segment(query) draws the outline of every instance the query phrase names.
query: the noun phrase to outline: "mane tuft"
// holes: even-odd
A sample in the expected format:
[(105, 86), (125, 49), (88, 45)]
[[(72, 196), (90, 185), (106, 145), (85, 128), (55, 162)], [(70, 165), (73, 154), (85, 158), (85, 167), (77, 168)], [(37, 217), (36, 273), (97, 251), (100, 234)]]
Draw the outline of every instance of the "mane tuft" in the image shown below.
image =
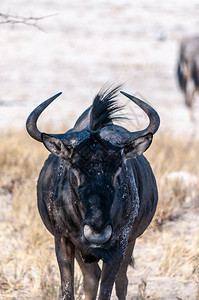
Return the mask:
[(111, 123), (115, 120), (124, 119), (125, 117), (120, 114), (118, 114), (123, 108), (123, 106), (119, 106), (116, 99), (118, 92), (120, 89), (122, 85), (119, 85), (114, 88), (109, 87), (107, 88), (105, 87), (101, 89), (94, 99), (90, 116), (90, 128), (92, 131), (99, 130), (103, 127), (109, 123)]

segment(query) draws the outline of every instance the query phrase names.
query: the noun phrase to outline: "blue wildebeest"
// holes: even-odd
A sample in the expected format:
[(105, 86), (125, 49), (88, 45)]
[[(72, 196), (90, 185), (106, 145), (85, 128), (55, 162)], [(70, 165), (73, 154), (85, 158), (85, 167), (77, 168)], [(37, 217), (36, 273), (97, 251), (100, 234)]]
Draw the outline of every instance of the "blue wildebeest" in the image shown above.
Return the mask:
[[(180, 47), (180, 52), (178, 66), (177, 71), (178, 79), (180, 87), (184, 94), (186, 106), (187, 105), (192, 111), (193, 107), (193, 102), (195, 94), (195, 93), (199, 91), (199, 37), (191, 37), (193, 38), (188, 38), (183, 40)], [(189, 89), (189, 83), (193, 84), (192, 85), (191, 89)]]
[[(117, 298), (121, 300), (126, 298), (127, 290), (127, 268), (130, 262), (136, 238), (143, 233), (151, 221), (155, 212), (158, 198), (155, 178), (147, 160), (142, 154), (151, 144), (153, 136), (159, 126), (159, 117), (155, 110), (146, 103), (126, 93), (120, 92), (137, 104), (148, 115), (150, 122), (146, 129), (136, 132), (131, 132), (118, 125), (113, 124), (114, 120), (122, 116), (118, 113), (121, 109), (117, 103), (116, 95), (120, 86), (112, 89), (102, 89), (95, 98), (92, 105), (81, 115), (72, 129), (63, 134), (46, 134), (39, 131), (36, 124), (39, 116), (42, 112), (59, 94), (55, 95), (38, 106), (30, 115), (27, 120), (27, 132), (36, 140), (43, 143), (52, 154), (47, 159), (40, 173), (37, 189), (38, 193), (38, 206), (41, 217), (47, 229), (55, 236), (55, 249), (61, 276), (62, 299), (74, 299), (74, 258), (76, 259), (83, 273), (83, 282), (86, 300), (96, 299), (99, 281), (101, 280), (99, 295), (100, 300), (110, 299), (114, 282), (115, 282)], [(102, 270), (98, 264), (99, 260), (103, 261)]]

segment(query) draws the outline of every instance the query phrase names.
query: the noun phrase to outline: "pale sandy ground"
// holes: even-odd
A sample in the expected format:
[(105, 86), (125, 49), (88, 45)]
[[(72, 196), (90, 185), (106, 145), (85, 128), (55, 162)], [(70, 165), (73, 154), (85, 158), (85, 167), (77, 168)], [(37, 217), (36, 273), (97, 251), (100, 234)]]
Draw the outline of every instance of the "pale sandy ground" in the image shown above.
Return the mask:
[[(37, 0), (29, 2), (22, 0), (8, 0), (0, 4), (0, 13), (9, 13), (14, 15), (41, 16), (57, 13), (54, 17), (48, 18), (38, 23), (44, 31), (40, 31), (33, 27), (22, 25), (0, 25), (0, 129), (8, 127), (24, 128), (26, 117), (36, 105), (57, 92), (62, 91), (63, 95), (45, 113), (40, 124), (48, 123), (55, 130), (64, 123), (67, 127), (72, 125), (80, 113), (89, 105), (101, 86), (107, 82), (125, 82), (124, 90), (145, 99), (157, 109), (161, 118), (161, 131), (168, 130), (187, 137), (199, 134), (199, 98), (195, 107), (195, 122), (190, 121), (190, 116), (176, 82), (176, 67), (179, 44), (183, 37), (198, 34), (199, 22), (199, 4), (197, 0), (183, 1), (169, 1), (161, 2), (157, 0), (148, 1), (112, 0), (89, 1), (77, 0), (70, 1), (56, 0)], [(138, 242), (135, 250), (136, 270), (128, 269), (130, 278), (128, 299), (133, 299), (138, 293), (138, 287), (142, 279), (147, 281), (146, 291), (147, 299), (184, 299), (197, 300), (196, 283), (191, 280), (185, 283), (181, 282), (178, 277), (160, 277), (156, 275), (161, 256), (163, 243), (154, 245), (148, 240), (147, 235), (143, 238), (145, 243)], [(183, 235), (187, 229), (187, 236), (191, 236), (193, 229), (198, 227), (198, 216), (193, 212), (182, 216), (177, 223), (171, 223), (167, 225), (168, 230), (162, 234), (162, 239), (175, 238), (177, 228), (181, 229)], [(146, 118), (136, 109), (129, 108), (136, 130)]]
[[(172, 222), (168, 222), (161, 234), (154, 234), (149, 231), (139, 240), (137, 240), (137, 244), (135, 248), (134, 254), (136, 266), (135, 269), (129, 268), (128, 271), (128, 275), (130, 280), (127, 300), (135, 300), (137, 295), (144, 295), (143, 299), (137, 299), (140, 300), (146, 299), (171, 300), (179, 299), (186, 300), (198, 300), (198, 285), (191, 276), (185, 280), (183, 278), (183, 267), (177, 271), (178, 267), (176, 265), (176, 276), (166, 276), (160, 275), (160, 266), (163, 260), (163, 256), (168, 245), (168, 243), (175, 243), (178, 238), (186, 236), (186, 240), (183, 245), (191, 244), (193, 234), (197, 232), (199, 227), (199, 221), (198, 214), (193, 211), (186, 213), (184, 212), (179, 219)], [(143, 280), (147, 284), (143, 287)], [(154, 243), (154, 239), (157, 239), (155, 245)], [(181, 257), (182, 261), (183, 257)]]

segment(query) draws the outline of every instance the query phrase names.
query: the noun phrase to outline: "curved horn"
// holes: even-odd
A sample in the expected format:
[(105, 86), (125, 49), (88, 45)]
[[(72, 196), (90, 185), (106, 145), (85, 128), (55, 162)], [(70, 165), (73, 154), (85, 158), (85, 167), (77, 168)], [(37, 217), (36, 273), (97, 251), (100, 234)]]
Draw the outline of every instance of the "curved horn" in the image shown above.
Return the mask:
[(158, 113), (149, 105), (143, 101), (137, 98), (122, 91), (120, 91), (123, 95), (127, 97), (135, 103), (148, 115), (150, 122), (147, 128), (141, 131), (136, 132), (136, 136), (141, 136), (145, 135), (149, 133), (155, 134), (159, 127), (160, 123), (160, 119)]
[[(45, 133), (40, 132), (37, 127), (37, 121), (39, 117), (45, 108), (62, 93), (61, 92), (57, 94), (48, 99), (35, 108), (31, 114), (29, 116), (26, 123), (26, 128), (30, 136), (36, 140), (40, 142), (44, 142), (43, 141), (42, 135)], [(49, 137), (52, 137), (60, 139), (65, 143), (63, 144), (74, 147), (78, 145), (83, 141), (89, 138), (90, 137), (90, 133), (86, 130), (76, 131), (69, 130), (68, 132), (61, 134), (48, 134)]]
[(142, 137), (150, 133), (153, 134), (158, 130), (160, 123), (160, 119), (158, 113), (149, 105), (143, 101), (137, 98), (122, 91), (121, 92), (122, 94), (127, 97), (135, 103), (148, 115), (149, 119), (149, 124), (147, 128), (143, 130), (135, 132), (131, 132), (124, 128), (120, 126), (114, 124), (103, 127), (100, 131), (99, 135), (101, 139), (111, 143), (113, 145), (120, 148), (123, 148), (128, 145), (134, 140), (140, 137)]
[(34, 139), (40, 142), (42, 142), (41, 133), (38, 129), (37, 126), (37, 121), (39, 117), (45, 108), (53, 101), (59, 96), (62, 94), (61, 92), (57, 94), (48, 99), (35, 108), (29, 116), (26, 122), (26, 128), (30, 136)]

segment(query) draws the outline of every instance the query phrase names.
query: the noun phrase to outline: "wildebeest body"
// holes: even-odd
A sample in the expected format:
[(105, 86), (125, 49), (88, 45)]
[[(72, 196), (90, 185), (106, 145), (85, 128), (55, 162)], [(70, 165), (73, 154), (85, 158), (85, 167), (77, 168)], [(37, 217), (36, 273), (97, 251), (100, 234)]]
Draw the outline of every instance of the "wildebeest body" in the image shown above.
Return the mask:
[[(159, 127), (159, 118), (157, 114), (150, 106), (138, 99), (124, 93), (128, 97), (134, 101), (149, 115), (150, 123), (146, 130), (134, 133), (130, 133), (125, 129), (112, 123), (114, 119), (112, 114), (120, 110), (113, 100), (118, 88), (112, 91), (107, 91), (101, 95), (97, 95), (92, 106), (79, 118), (73, 129), (62, 135), (49, 135), (40, 133), (36, 127), (36, 121), (39, 115), (48, 104), (43, 104), (32, 113), (27, 122), (27, 129), (31, 136), (44, 144), (52, 153), (46, 161), (40, 173), (37, 189), (38, 197), (38, 206), (41, 217), (46, 227), (55, 236), (55, 248), (61, 276), (62, 288), (62, 299), (74, 299), (74, 257), (78, 262), (83, 273), (85, 296), (86, 300), (96, 299), (99, 281), (101, 278), (101, 286), (98, 300), (110, 299), (114, 281), (116, 285), (116, 293), (119, 300), (126, 299), (128, 281), (126, 275), (127, 268), (131, 258), (136, 238), (143, 233), (150, 223), (155, 212), (158, 198), (156, 182), (150, 166), (147, 160), (142, 154), (149, 146), (153, 135)], [(101, 271), (98, 265), (98, 260), (103, 260), (103, 267)]]
[[(83, 209), (79, 203), (77, 203), (75, 192), (71, 188), (69, 174), (65, 161), (53, 155), (50, 155), (41, 172), (38, 183), (38, 205), (40, 214), (44, 223), (49, 231), (53, 234), (57, 231), (66, 237), (70, 236), (70, 238), (79, 249), (81, 251), (82, 247), (81, 242), (81, 225), (84, 215)], [(116, 188), (117, 189), (116, 202), (113, 206), (113, 222), (118, 230), (118, 234), (122, 234), (123, 229), (126, 225), (129, 218), (132, 213), (132, 219), (136, 218), (129, 239), (129, 240), (133, 240), (143, 233), (150, 223), (155, 211), (157, 203), (157, 189), (154, 176), (150, 166), (146, 158), (142, 155), (127, 162), (118, 176)], [(68, 185), (64, 185), (64, 183), (68, 183)]]
[[(180, 87), (184, 94), (185, 100), (186, 105), (191, 109), (193, 109), (193, 102), (195, 94), (195, 93), (199, 91), (199, 37), (191, 37), (183, 40), (180, 47), (180, 51), (177, 72), (178, 80)], [(189, 88), (189, 85), (191, 85), (191, 88)]]

